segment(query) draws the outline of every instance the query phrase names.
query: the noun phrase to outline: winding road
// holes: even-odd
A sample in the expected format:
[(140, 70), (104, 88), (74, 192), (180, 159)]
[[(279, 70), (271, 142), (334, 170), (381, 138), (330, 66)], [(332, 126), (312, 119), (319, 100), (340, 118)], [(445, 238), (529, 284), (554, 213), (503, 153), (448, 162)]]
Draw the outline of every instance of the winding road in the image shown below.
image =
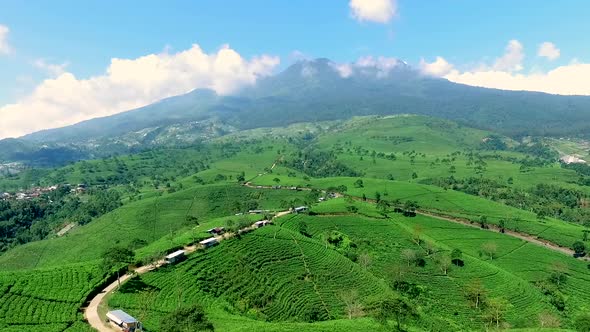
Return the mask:
[[(99, 316), (99, 308), (103, 302), (106, 296), (114, 291), (118, 288), (119, 282), (115, 280), (94, 297), (90, 301), (88, 305), (84, 310), (84, 317), (92, 327), (100, 332), (106, 332), (121, 331), (116, 329), (104, 319)], [(133, 276), (143, 274), (156, 269), (166, 263), (163, 259), (154, 264), (146, 265), (134, 269), (132, 273), (128, 273), (121, 277), (120, 278), (120, 284), (123, 284), (133, 277)], [(219, 242), (233, 237), (235, 233), (224, 233), (224, 234), (215, 237)], [(197, 244), (198, 245), (187, 246), (183, 248), (188, 255), (196, 250), (201, 246)], [(290, 210), (277, 212), (274, 216), (273, 219), (281, 217), (290, 214)], [(253, 223), (251, 226), (243, 228), (239, 231), (250, 231), (257, 228)]]

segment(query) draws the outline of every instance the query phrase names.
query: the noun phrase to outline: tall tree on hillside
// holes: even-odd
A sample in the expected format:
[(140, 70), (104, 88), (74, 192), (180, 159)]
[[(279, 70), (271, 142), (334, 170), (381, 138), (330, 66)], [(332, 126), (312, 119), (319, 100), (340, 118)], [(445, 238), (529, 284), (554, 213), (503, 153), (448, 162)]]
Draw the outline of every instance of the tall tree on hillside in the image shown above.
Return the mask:
[(566, 264), (562, 262), (558, 261), (556, 261), (552, 263), (550, 268), (551, 272), (549, 279), (550, 281), (559, 287), (567, 281), (567, 276), (568, 268)]
[(341, 299), (345, 305), (346, 313), (349, 319), (351, 319), (355, 317), (359, 317), (363, 315), (363, 306), (359, 298), (358, 290), (354, 289), (346, 290), (339, 293)]
[(118, 288), (120, 286), (120, 269), (123, 264), (129, 265), (135, 260), (135, 253), (131, 249), (123, 247), (111, 247), (104, 252), (102, 256), (102, 260), (103, 266), (106, 270), (110, 270), (116, 267), (117, 273)]
[(500, 327), (500, 323), (503, 321), (505, 314), (511, 306), (509, 302), (505, 299), (501, 298), (493, 298), (486, 302), (486, 307), (483, 316), (484, 320), (488, 321), (491, 324), (495, 324), (497, 330)]
[(494, 242), (487, 242), (483, 244), (482, 244), (481, 248), (480, 253), (481, 254), (488, 257), (491, 261), (497, 254), (498, 248), (496, 243)]
[(575, 254), (581, 256), (585, 254), (586, 248), (585, 244), (581, 241), (577, 241), (573, 243), (572, 248), (575, 252)]
[(372, 259), (370, 255), (368, 253), (364, 252), (359, 255), (357, 260), (359, 265), (365, 269), (365, 270), (371, 265)]
[(390, 328), (389, 321), (393, 319), (396, 323), (396, 327), (398, 331), (403, 331), (402, 328), (403, 324), (409, 319), (413, 317), (417, 317), (418, 315), (416, 308), (405, 298), (401, 297), (390, 297), (377, 302), (373, 306), (372, 314), (376, 321), (386, 328)]
[(467, 299), (471, 302), (473, 306), (477, 309), (481, 308), (482, 304), (485, 303), (487, 291), (486, 290), (479, 279), (474, 279), (465, 286), (465, 295)]
[(443, 274), (447, 275), (449, 269), (452, 265), (452, 261), (450, 257), (446, 254), (439, 254), (436, 260), (437, 265)]

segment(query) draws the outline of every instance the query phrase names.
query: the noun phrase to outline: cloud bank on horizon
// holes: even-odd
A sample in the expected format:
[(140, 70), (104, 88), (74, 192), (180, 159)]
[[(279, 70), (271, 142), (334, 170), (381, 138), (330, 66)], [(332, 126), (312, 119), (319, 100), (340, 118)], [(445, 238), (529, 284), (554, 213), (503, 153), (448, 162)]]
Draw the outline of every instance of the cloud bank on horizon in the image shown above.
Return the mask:
[[(570, 95), (590, 95), (590, 64), (573, 61), (566, 65), (559, 66), (546, 72), (536, 71), (525, 73), (522, 63), (525, 57), (523, 45), (518, 40), (511, 40), (506, 47), (504, 54), (496, 59), (492, 65), (483, 63), (473, 68), (461, 70), (442, 57), (437, 57), (434, 61), (429, 63), (422, 59), (419, 65), (422, 71), (431, 75), (445, 78), (453, 82), (480, 87), (522, 91), (535, 91), (553, 94)], [(556, 45), (550, 42), (544, 42), (539, 47), (537, 55), (550, 61), (559, 58), (560, 52)]]

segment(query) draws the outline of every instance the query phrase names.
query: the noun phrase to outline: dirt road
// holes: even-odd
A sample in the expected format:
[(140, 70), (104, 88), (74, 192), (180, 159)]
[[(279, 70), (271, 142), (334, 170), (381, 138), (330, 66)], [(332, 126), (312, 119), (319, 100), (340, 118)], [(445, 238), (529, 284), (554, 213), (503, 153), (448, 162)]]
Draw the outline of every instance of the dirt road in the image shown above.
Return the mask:
[[(108, 332), (119, 331), (99, 316), (99, 308), (107, 295), (117, 289), (119, 282), (116, 280), (106, 287), (90, 301), (88, 307), (84, 309), (84, 317), (93, 328), (100, 332)], [(154, 264), (142, 266), (135, 269), (133, 273), (126, 274), (120, 278), (120, 284), (123, 284), (136, 274), (143, 274), (159, 267), (166, 263), (162, 260)], [(219, 242), (233, 237), (233, 233), (226, 233), (215, 237)], [(187, 254), (195, 251), (201, 246), (197, 245), (183, 247)], [(275, 214), (274, 219), (291, 213), (291, 211), (282, 211)], [(240, 231), (248, 230), (249, 231), (256, 229), (256, 226), (252, 225), (242, 229)]]

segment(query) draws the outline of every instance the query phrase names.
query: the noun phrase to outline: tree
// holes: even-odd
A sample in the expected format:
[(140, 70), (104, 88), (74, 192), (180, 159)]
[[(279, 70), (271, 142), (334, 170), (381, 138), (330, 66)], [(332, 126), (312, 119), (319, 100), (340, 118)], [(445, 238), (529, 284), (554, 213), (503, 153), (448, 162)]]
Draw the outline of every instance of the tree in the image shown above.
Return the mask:
[(422, 226), (419, 224), (415, 224), (413, 228), (412, 236), (412, 240), (418, 245), (420, 245), (422, 242), (422, 232), (423, 234)]
[(577, 241), (573, 243), (572, 247), (576, 254), (576, 255), (580, 256), (583, 256), (585, 253), (586, 249), (585, 244), (581, 241)]
[(103, 267), (108, 270), (115, 268), (117, 269), (117, 273), (118, 289), (120, 286), (120, 277), (119, 273), (121, 265), (126, 264), (130, 264), (134, 261), (135, 257), (135, 253), (131, 249), (123, 247), (111, 247), (104, 252), (102, 256), (103, 262)]
[(402, 331), (402, 326), (406, 320), (412, 317), (416, 317), (418, 315), (415, 308), (406, 298), (400, 297), (391, 297), (379, 301), (373, 305), (372, 315), (380, 324), (389, 329), (389, 321), (393, 319), (396, 323), (396, 327), (398, 331)]
[(349, 319), (351, 319), (355, 317), (359, 317), (363, 315), (363, 306), (359, 299), (358, 291), (355, 289), (350, 289), (352, 290), (347, 290), (340, 292), (340, 297), (342, 301), (343, 301), (345, 305), (346, 313)]
[(177, 309), (164, 317), (160, 322), (160, 327), (159, 331), (166, 332), (182, 332), (205, 331), (214, 331), (213, 324), (208, 319), (203, 308), (197, 305), (194, 305), (189, 307), (182, 307)]
[(377, 204), (378, 203), (379, 203), (381, 199), (381, 193), (377, 191), (375, 194)]
[(354, 183), (354, 187), (357, 188), (363, 188), (364, 186), (363, 180), (361, 179), (357, 179)]
[(408, 267), (402, 264), (396, 264), (392, 266), (391, 267), (388, 272), (388, 275), (390, 275), (393, 281), (393, 288), (396, 289), (398, 284), (404, 282), (405, 276), (408, 271)]
[(550, 281), (559, 287), (560, 286), (567, 281), (567, 276), (568, 268), (566, 264), (562, 262), (558, 261), (556, 261), (552, 263), (550, 268), (551, 272), (549, 279)]
[(505, 219), (500, 219), (499, 222), (500, 231), (501, 233), (505, 233), (506, 221)]
[(239, 173), (236, 177), (236, 178), (239, 183), (241, 183), (245, 181), (245, 172), (243, 171)]
[(359, 255), (357, 260), (360, 266), (366, 269), (369, 267), (372, 261), (372, 259), (370, 255), (368, 253), (364, 252)]
[(385, 216), (387, 216), (386, 214), (390, 206), (390, 205), (387, 201), (383, 200), (381, 200), (377, 203), (377, 207), (381, 214)]
[(483, 244), (482, 244), (480, 252), (480, 254), (487, 256), (491, 261), (496, 256), (498, 248), (497, 249), (497, 244), (494, 242), (487, 242)]
[(541, 328), (559, 328), (561, 324), (558, 316), (548, 311), (544, 311), (539, 314), (538, 319), (539, 317), (539, 324)]
[(487, 226), (488, 221), (487, 216), (483, 215), (481, 216), (480, 217), (480, 222), (479, 220), (481, 227), (482, 228), (484, 229), (488, 227)]
[(401, 258), (406, 262), (408, 267), (416, 261), (417, 257), (416, 251), (411, 249), (403, 249), (401, 253)]
[(484, 319), (491, 323), (495, 323), (497, 329), (500, 327), (500, 323), (503, 319), (505, 314), (511, 306), (509, 302), (505, 299), (501, 298), (493, 298), (486, 302), (486, 306), (485, 311), (483, 315)]
[(475, 279), (469, 283), (465, 287), (465, 296), (472, 304), (476, 309), (479, 309), (485, 301), (487, 292), (481, 283), (480, 279)]
[(459, 249), (453, 249), (451, 253), (451, 259), (453, 264), (457, 266), (461, 266), (463, 265), (462, 256), (462, 251)]
[(417, 173), (415, 172), (413, 172), (412, 175), (412, 179), (417, 179), (418, 177)]
[(442, 254), (437, 257), (436, 262), (441, 272), (447, 275), (448, 271), (452, 264), (451, 258), (447, 255), (446, 254)]
[(275, 177), (273, 180), (276, 184), (280, 183), (281, 180), (279, 178)]

